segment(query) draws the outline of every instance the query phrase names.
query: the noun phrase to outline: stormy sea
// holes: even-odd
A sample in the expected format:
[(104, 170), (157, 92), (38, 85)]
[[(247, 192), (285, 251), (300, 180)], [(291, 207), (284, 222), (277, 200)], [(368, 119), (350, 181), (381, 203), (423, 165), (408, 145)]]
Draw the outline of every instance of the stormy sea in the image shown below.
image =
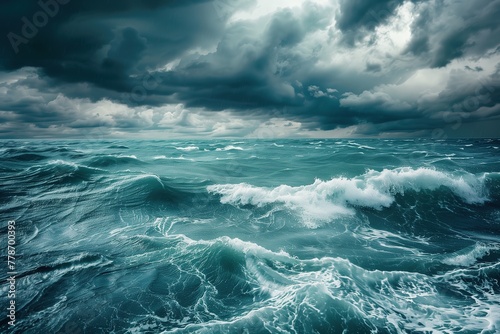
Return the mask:
[(1, 332), (26, 333), (500, 333), (500, 139), (430, 140), (309, 139), (243, 140), (76, 140), (0, 141), (1, 268)]

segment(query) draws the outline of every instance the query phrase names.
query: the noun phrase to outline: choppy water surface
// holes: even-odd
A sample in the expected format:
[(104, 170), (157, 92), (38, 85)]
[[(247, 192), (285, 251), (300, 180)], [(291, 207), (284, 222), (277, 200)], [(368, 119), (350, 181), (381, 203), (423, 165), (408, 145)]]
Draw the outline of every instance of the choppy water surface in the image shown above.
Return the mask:
[[(2, 238), (6, 240), (8, 220), (16, 220), (16, 327), (10, 329), (3, 315), (0, 328), (18, 333), (295, 333), (480, 333), (500, 332), (500, 143), (499, 139), (438, 141), (422, 140), (134, 141), (0, 141), (0, 201)], [(2, 291), (0, 302), (4, 311), (8, 304), (6, 270), (1, 269)], [(3, 246), (1, 255), (6, 259), (7, 249)]]

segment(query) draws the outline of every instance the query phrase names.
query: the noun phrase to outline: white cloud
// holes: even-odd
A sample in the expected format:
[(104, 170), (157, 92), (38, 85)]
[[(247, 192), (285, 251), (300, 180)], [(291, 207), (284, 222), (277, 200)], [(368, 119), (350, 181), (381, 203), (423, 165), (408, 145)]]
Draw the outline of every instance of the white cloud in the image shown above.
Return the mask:
[(369, 108), (371, 109), (376, 108), (380, 110), (389, 111), (401, 111), (410, 110), (412, 106), (409, 103), (399, 100), (388, 94), (380, 91), (374, 92), (365, 91), (358, 95), (350, 93), (344, 94), (340, 102), (341, 106), (346, 107), (361, 108)]
[(254, 20), (266, 16), (270, 15), (276, 12), (281, 9), (288, 8), (297, 8), (301, 7), (305, 5), (309, 6), (312, 4), (328, 5), (331, 1), (327, 0), (271, 0), (257, 0), (254, 6), (237, 11), (234, 13), (229, 22), (233, 22), (241, 20)]
[(337, 98), (334, 94), (338, 92), (338, 90), (332, 88), (328, 88), (324, 91), (320, 89), (321, 88), (315, 85), (312, 85), (308, 87), (308, 91), (312, 97), (313, 96), (315, 98), (327, 97), (328, 98)]

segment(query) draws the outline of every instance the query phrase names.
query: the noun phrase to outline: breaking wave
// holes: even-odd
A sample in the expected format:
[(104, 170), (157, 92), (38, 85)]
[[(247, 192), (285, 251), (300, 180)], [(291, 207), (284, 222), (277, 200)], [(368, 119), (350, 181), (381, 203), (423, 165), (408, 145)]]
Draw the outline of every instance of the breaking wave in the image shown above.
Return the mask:
[(313, 184), (295, 187), (287, 185), (282, 185), (274, 188), (258, 187), (244, 183), (236, 184), (219, 184), (208, 186), (207, 190), (211, 193), (220, 195), (221, 203), (241, 206), (250, 205), (260, 207), (275, 203), (280, 203), (292, 210), (299, 212), (304, 216), (320, 220), (328, 220), (344, 215), (351, 215), (355, 213), (354, 207), (365, 207), (380, 210), (391, 206), (396, 200), (396, 195), (403, 195), (409, 191), (427, 193), (433, 191), (446, 189), (465, 203), (479, 205), (488, 200), (487, 190), (485, 186), (485, 176), (477, 176), (467, 173), (456, 175), (428, 168), (413, 169), (409, 167), (403, 167), (390, 170), (386, 169), (380, 172), (371, 170), (360, 176), (352, 178), (340, 177), (325, 181), (317, 179)]

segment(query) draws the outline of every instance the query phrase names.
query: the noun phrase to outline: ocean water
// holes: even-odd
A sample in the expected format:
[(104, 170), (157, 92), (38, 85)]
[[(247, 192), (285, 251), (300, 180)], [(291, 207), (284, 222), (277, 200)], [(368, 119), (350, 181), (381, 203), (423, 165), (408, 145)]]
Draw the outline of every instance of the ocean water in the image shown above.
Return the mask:
[(7, 317), (9, 278), (6, 260), (2, 262), (0, 303), (2, 311), (0, 332), (28, 333), (500, 333), (500, 140), (487, 139), (475, 140), (244, 140), (152, 141), (0, 141), (0, 197), (2, 258), (7, 259), (8, 220), (15, 220), (15, 326), (9, 326)]

